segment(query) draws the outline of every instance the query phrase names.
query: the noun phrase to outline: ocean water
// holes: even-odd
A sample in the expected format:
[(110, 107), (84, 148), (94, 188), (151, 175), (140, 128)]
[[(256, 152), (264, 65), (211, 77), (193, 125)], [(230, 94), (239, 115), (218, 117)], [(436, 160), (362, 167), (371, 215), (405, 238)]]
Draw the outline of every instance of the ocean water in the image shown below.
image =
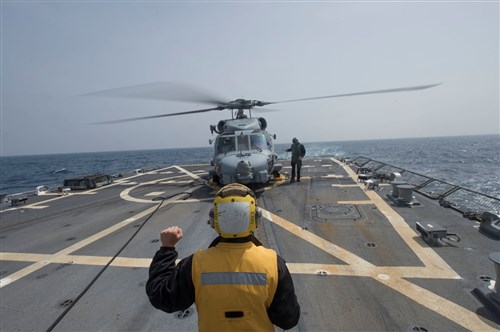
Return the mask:
[[(331, 155), (351, 158), (362, 156), (386, 163), (496, 197), (500, 197), (500, 135), (475, 136), (376, 140), (364, 141), (319, 142), (303, 142), (307, 151), (306, 157)], [(193, 148), (85, 153), (0, 157), (0, 194), (10, 194), (33, 191), (38, 185), (62, 186), (64, 179), (100, 172), (114, 175), (130, 172), (137, 168), (145, 169), (195, 163), (208, 163), (212, 155), (212, 146)], [(276, 144), (276, 150), (280, 158), (289, 158), (290, 154), (286, 152), (290, 144)]]

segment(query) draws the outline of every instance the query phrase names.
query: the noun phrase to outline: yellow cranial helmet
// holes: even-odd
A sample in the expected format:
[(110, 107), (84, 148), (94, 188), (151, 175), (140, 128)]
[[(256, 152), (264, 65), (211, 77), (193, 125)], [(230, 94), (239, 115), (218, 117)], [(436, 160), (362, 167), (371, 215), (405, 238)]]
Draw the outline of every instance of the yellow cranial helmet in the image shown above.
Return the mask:
[(242, 184), (234, 183), (225, 186), (219, 190), (214, 201), (213, 208), (210, 212), (210, 224), (223, 238), (239, 238), (249, 236), (257, 227), (257, 220), (261, 215), (260, 209), (256, 205), (256, 198), (254, 192), (250, 189)]

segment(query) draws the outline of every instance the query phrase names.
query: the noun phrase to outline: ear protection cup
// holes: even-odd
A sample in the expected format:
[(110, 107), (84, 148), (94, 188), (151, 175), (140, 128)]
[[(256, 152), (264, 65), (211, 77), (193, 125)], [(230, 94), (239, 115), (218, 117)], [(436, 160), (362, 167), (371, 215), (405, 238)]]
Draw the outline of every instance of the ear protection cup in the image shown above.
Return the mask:
[(209, 213), (209, 219), (207, 223), (213, 228), (214, 228), (214, 211), (213, 207), (212, 207)]

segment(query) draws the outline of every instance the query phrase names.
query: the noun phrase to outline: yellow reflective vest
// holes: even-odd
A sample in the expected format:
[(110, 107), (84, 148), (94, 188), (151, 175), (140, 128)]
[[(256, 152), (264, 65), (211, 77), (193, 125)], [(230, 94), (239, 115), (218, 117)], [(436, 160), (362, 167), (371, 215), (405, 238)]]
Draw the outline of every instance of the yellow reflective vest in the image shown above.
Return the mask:
[(274, 327), (267, 314), (267, 310), (271, 304), (277, 287), (278, 277), (277, 256), (275, 251), (255, 245), (251, 242), (241, 243), (233, 243), (221, 242), (214, 247), (199, 251), (193, 255), (192, 268), (192, 277), (195, 290), (195, 301), (198, 313), (198, 323), (200, 331), (239, 331), (243, 330), (260, 331), (274, 331)]

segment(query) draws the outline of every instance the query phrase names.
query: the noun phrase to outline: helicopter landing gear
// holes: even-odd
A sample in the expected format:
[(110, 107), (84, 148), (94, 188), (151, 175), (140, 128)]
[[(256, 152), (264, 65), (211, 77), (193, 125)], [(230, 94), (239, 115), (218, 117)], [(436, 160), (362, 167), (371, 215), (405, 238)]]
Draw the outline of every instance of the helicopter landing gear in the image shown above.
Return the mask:
[(275, 182), (276, 181), (283, 181), (285, 180), (285, 176), (283, 176), (280, 172), (276, 171), (275, 171), (272, 173), (274, 177)]
[(220, 177), (218, 175), (214, 174), (212, 178), (213, 183), (218, 184), (216, 185), (220, 185), (222, 184), (220, 180)]

